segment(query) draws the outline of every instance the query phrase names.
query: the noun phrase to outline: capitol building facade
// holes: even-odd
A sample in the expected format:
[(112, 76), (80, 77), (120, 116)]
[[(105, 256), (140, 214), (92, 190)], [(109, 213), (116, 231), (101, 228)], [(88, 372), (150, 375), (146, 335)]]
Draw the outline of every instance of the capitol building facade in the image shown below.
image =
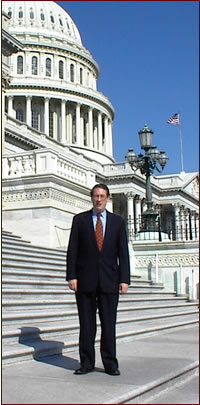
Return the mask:
[[(113, 138), (112, 125), (114, 118), (114, 109), (108, 98), (98, 90), (99, 67), (91, 54), (83, 45), (79, 31), (70, 15), (54, 1), (2, 1), (3, 16), (3, 71), (2, 75), (4, 115), (3, 166), (2, 191), (3, 199), (3, 228), (20, 236), (36, 245), (57, 248), (67, 248), (68, 241), (73, 215), (91, 208), (90, 190), (95, 183), (104, 182), (110, 187), (111, 198), (107, 208), (122, 216), (126, 221), (132, 260), (132, 272), (147, 271), (150, 255), (154, 266), (158, 250), (164, 268), (182, 264), (187, 268), (197, 268), (198, 221), (198, 188), (199, 180), (198, 173), (187, 173), (183, 172), (171, 175), (152, 176), (152, 190), (154, 206), (158, 213), (161, 225), (160, 234), (165, 235), (162, 241), (157, 235), (152, 235), (144, 241), (140, 237), (141, 214), (146, 210), (145, 176), (137, 172), (133, 173), (128, 162), (116, 162), (113, 155)], [(166, 247), (172, 258), (171, 265), (166, 255)]]

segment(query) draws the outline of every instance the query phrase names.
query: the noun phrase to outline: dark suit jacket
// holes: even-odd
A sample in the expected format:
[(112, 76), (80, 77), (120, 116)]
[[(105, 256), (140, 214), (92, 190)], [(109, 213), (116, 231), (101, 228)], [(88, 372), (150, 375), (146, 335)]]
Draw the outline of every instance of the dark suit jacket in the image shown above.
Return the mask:
[(119, 283), (125, 283), (130, 284), (130, 269), (128, 247), (125, 223), (121, 217), (107, 211), (106, 228), (104, 238), (104, 243), (101, 252), (98, 251), (94, 230), (92, 215), (92, 209), (74, 216), (69, 242), (67, 256), (67, 280), (78, 279), (78, 291), (90, 292), (95, 290), (99, 286), (102, 292), (109, 293), (115, 293), (119, 291)]

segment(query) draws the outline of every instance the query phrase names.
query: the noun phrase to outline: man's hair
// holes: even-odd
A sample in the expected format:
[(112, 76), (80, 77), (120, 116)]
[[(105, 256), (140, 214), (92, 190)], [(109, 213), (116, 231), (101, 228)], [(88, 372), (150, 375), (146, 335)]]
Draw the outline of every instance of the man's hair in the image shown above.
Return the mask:
[(90, 194), (91, 198), (92, 197), (95, 189), (98, 188), (100, 188), (106, 190), (107, 194), (107, 198), (110, 194), (109, 189), (107, 186), (108, 185), (103, 184), (99, 183), (101, 184), (97, 184), (91, 189)]

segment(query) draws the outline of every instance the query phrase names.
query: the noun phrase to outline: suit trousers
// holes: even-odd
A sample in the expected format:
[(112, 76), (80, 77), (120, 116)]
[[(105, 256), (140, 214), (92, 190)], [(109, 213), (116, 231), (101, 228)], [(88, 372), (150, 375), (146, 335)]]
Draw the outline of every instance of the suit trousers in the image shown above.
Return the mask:
[(98, 310), (101, 326), (100, 352), (103, 364), (105, 369), (115, 371), (118, 367), (118, 362), (116, 356), (116, 326), (117, 308), (119, 297), (119, 293), (105, 293), (98, 289), (93, 292), (77, 292), (76, 296), (79, 318), (80, 327), (79, 342), (79, 350), (81, 367), (88, 369), (91, 369), (95, 367), (95, 341), (97, 325), (96, 320), (97, 308)]

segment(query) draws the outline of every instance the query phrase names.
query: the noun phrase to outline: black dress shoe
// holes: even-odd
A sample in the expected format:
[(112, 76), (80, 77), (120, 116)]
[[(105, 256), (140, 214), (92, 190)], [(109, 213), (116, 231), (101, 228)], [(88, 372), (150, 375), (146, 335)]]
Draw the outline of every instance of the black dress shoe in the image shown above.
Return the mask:
[(83, 367), (80, 368), (76, 370), (75, 370), (74, 374), (77, 375), (83, 375), (88, 373), (94, 371), (94, 367), (93, 369), (81, 368)]
[(107, 370), (106, 368), (105, 373), (106, 373), (113, 376), (119, 376), (120, 374), (120, 370), (119, 369), (113, 370)]

